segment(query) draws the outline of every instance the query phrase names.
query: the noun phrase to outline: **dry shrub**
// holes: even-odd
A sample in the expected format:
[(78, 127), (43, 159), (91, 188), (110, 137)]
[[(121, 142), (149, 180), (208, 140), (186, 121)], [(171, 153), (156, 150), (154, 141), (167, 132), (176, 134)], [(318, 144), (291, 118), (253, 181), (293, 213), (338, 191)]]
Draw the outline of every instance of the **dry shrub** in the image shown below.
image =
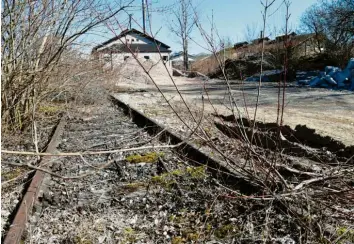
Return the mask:
[(73, 69), (72, 63), (82, 58), (75, 56), (73, 46), (77, 44), (79, 38), (112, 17), (116, 15), (131, 3), (123, 1), (119, 4), (108, 4), (103, 5), (101, 1), (96, 0), (71, 2), (64, 0), (56, 0), (42, 1), (6, 1), (2, 7), (1, 23), (6, 31), (2, 31), (2, 57), (1, 98), (2, 122), (11, 130), (23, 130), (33, 121), (33, 114), (39, 103), (58, 88), (66, 87), (68, 80), (78, 76), (74, 74), (67, 76), (66, 69)]

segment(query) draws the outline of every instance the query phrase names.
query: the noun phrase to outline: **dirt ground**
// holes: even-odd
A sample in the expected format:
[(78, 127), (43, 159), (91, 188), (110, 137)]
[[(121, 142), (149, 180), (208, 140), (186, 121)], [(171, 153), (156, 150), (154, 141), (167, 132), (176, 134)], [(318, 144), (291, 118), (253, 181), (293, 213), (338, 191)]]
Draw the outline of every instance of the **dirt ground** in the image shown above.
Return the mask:
[[(284, 123), (293, 128), (298, 124), (305, 125), (316, 130), (317, 133), (326, 136), (330, 136), (335, 139), (342, 141), (346, 145), (354, 145), (354, 93), (349, 91), (332, 90), (317, 88), (298, 87), (292, 84), (286, 88), (286, 103), (284, 115)], [(216, 111), (220, 114), (227, 115), (231, 115), (229, 96), (225, 82), (220, 80), (204, 80), (197, 78), (174, 77), (175, 83), (183, 95), (184, 99), (196, 110), (202, 110), (204, 97), (204, 111), (208, 113), (215, 113)], [(129, 94), (120, 92), (117, 96), (124, 100), (128, 103), (137, 108), (161, 118), (165, 116), (170, 116), (171, 113), (167, 112), (167, 103), (153, 84), (126, 84), (122, 83), (118, 85), (122, 91), (130, 90)], [(241, 85), (239, 81), (231, 81), (230, 86), (232, 90), (232, 94), (243, 116), (247, 118), (247, 112), (252, 119), (256, 102), (257, 88), (257, 82), (248, 82)], [(261, 89), (260, 101), (257, 116), (257, 121), (268, 122), (275, 122), (277, 115), (277, 105), (278, 89), (275, 83), (264, 83)], [(163, 79), (158, 77), (155, 81), (168, 99), (178, 107), (183, 110), (183, 105), (172, 82), (168, 78)]]

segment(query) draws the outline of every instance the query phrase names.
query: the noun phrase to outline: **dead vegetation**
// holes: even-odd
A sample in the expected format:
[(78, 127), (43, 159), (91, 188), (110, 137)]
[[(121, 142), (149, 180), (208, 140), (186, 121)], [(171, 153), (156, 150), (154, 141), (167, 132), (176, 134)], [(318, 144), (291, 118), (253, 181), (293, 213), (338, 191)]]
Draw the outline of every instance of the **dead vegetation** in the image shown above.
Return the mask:
[[(240, 103), (230, 86), (226, 62), (221, 58), (213, 33), (207, 33), (199, 21), (197, 13), (191, 4), (195, 21), (213, 56), (211, 67), (217, 66), (227, 88), (227, 107), (231, 114), (229, 121), (214, 111), (218, 121), (204, 111), (204, 104), (214, 105), (205, 86), (202, 90), (203, 106), (200, 110), (192, 106), (183, 96), (171, 74), (164, 76), (175, 86), (175, 95), (180, 98), (177, 104), (167, 97), (148, 66), (136, 57), (137, 69), (132, 71), (143, 77), (143, 81), (139, 81), (133, 76), (134, 81), (141, 86), (148, 79), (160, 92), (161, 100), (168, 109), (165, 115), (173, 119), (181, 130), (182, 139), (191, 142), (229, 169), (229, 177), (217, 177), (210, 172), (221, 171), (217, 167), (213, 168), (206, 162), (197, 162), (174, 150), (179, 146), (174, 144), (161, 144), (158, 140), (159, 134), (152, 137), (132, 123), (103, 98), (106, 94), (98, 82), (110, 76), (107, 87), (116, 86), (116, 78), (126, 80), (131, 78), (107, 73), (99, 78), (90, 72), (101, 72), (101, 66), (83, 59), (75, 59), (75, 52), (61, 52), (62, 57), (70, 57), (73, 63), (62, 67), (59, 56), (52, 68), (40, 72), (32, 66), (26, 69), (27, 74), (35, 71), (37, 75), (30, 78), (16, 75), (24, 73), (8, 65), (14, 56), (9, 52), (7, 57), (3, 91), (5, 115), (2, 120), (10, 127), (22, 130), (40, 116), (58, 118), (59, 112), (68, 111), (69, 123), (63, 136), (56, 162), (46, 167), (36, 167), (37, 157), (47, 154), (40, 153), (45, 147), (44, 139), (34, 131), (45, 125), (33, 126), (33, 141), (28, 140), (28, 146), (17, 148), (18, 141), (11, 145), (6, 144), (2, 152), (14, 155), (17, 159), (16, 168), (12, 167), (3, 173), (2, 184), (9, 184), (18, 180), (22, 183), (29, 172), (22, 169), (46, 170), (48, 190), (44, 190), (40, 200), (42, 204), (30, 222), (26, 242), (31, 243), (65, 242), (70, 243), (121, 243), (149, 242), (194, 243), (212, 241), (243, 243), (349, 243), (354, 241), (353, 218), (353, 148), (344, 146), (330, 138), (317, 138), (314, 132), (309, 140), (301, 138), (301, 129), (294, 131), (287, 127), (283, 117), (286, 100), (285, 94), (286, 80), (279, 82), (278, 114), (275, 125), (267, 126), (257, 121), (257, 110), (252, 114), (247, 112), (246, 98)], [(262, 41), (260, 67), (261, 73), (264, 66), (265, 46)], [(256, 106), (260, 106), (262, 83), (259, 79)], [(272, 6), (273, 1), (264, 0), (264, 11)], [(15, 91), (22, 84), (26, 90), (18, 96)], [(47, 92), (51, 84), (60, 84), (54, 89)], [(14, 159), (6, 156), (2, 158), (8, 163)], [(41, 52), (34, 56), (41, 63)], [(37, 6), (40, 13), (47, 9)], [(264, 27), (268, 11), (264, 12)], [(246, 111), (246, 115), (240, 111), (243, 107)], [(44, 90), (39, 93), (37, 85)], [(64, 35), (63, 40), (72, 40)], [(21, 190), (15, 189), (16, 196)], [(287, 59), (283, 68), (287, 69)], [(145, 111), (153, 115), (155, 111)], [(52, 125), (45, 124), (50, 130)]]

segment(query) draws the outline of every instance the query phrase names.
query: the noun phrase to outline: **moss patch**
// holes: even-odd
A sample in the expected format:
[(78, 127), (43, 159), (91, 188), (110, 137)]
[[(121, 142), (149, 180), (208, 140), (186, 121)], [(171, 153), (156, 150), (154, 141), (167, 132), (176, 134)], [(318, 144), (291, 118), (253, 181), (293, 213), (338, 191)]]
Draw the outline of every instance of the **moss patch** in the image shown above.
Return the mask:
[(129, 163), (143, 163), (141, 162), (149, 163), (153, 163), (157, 162), (158, 158), (164, 155), (163, 153), (149, 152), (151, 153), (142, 154), (144, 155), (136, 154), (127, 156), (126, 159)]
[(58, 113), (62, 111), (64, 109), (60, 106), (56, 105), (44, 105), (40, 107), (39, 107), (38, 111), (39, 113), (43, 113), (47, 115), (53, 115)]
[(164, 174), (163, 174), (155, 176), (152, 177), (151, 180), (153, 183), (158, 184), (162, 186), (168, 190), (171, 190), (174, 184), (176, 184), (176, 182), (171, 175), (171, 174), (166, 173)]
[(185, 239), (179, 236), (175, 236), (177, 237), (173, 237), (171, 243), (174, 244), (180, 244), (185, 243)]
[(216, 229), (214, 233), (215, 236), (220, 239), (223, 239), (229, 236), (234, 230), (234, 226), (230, 224), (226, 224), (228, 225), (224, 225)]
[(124, 236), (124, 241), (123, 239), (122, 243), (133, 243), (137, 241), (136, 234), (135, 230), (130, 227), (126, 227), (124, 230), (123, 234)]
[(185, 169), (177, 169), (167, 173), (162, 173), (164, 174), (154, 176), (151, 178), (151, 182), (156, 184), (160, 184), (161, 185), (169, 190), (173, 187), (173, 185), (177, 183), (175, 178), (182, 178), (186, 180), (190, 179), (191, 180), (199, 180), (203, 179), (207, 176), (206, 173), (206, 168), (205, 166), (202, 166), (198, 167), (188, 167)]
[(79, 236), (76, 236), (73, 241), (75, 244), (92, 244), (94, 243), (90, 240), (83, 238)]
[(190, 241), (197, 241), (199, 236), (197, 233), (188, 233), (187, 236), (187, 240)]
[(337, 232), (338, 237), (341, 237), (340, 241), (338, 242), (339, 244), (350, 243), (354, 243), (354, 229), (349, 228), (345, 227), (339, 227), (336, 232)]
[(1, 179), (2, 177), (2, 181), (5, 181), (13, 179), (19, 176), (23, 173), (25, 172), (25, 170), (21, 168), (16, 168), (9, 171), (10, 172), (2, 173)]
[(191, 178), (196, 179), (201, 179), (205, 178), (206, 174), (206, 167), (204, 166), (200, 166), (198, 167), (187, 167), (186, 172), (187, 170), (187, 172), (190, 176)]

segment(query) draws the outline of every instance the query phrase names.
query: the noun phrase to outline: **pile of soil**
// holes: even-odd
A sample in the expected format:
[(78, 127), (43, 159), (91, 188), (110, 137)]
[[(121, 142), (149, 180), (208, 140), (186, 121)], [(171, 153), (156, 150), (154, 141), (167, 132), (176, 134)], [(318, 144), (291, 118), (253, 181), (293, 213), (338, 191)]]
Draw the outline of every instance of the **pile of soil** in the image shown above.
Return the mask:
[(294, 64), (294, 68), (295, 70), (308, 71), (320, 70), (324, 70), (326, 66), (336, 66), (338, 65), (336, 61), (331, 58), (328, 54), (322, 53), (324, 54), (320, 54), (313, 56), (305, 56), (298, 59)]
[[(147, 60), (143, 58), (137, 58), (138, 62), (134, 57), (130, 57), (125, 60), (125, 62), (118, 66), (114, 68), (114, 72), (117, 78), (116, 85), (121, 84), (128, 84), (132, 83), (145, 85), (146, 84), (153, 84), (150, 78), (146, 73), (144, 69), (149, 73), (152, 78), (154, 79), (158, 78), (169, 79), (168, 73), (164, 65), (162, 60), (158, 61), (157, 63), (150, 60)], [(141, 66), (143, 64), (144, 70)], [(142, 64), (140, 66), (139, 62)]]

